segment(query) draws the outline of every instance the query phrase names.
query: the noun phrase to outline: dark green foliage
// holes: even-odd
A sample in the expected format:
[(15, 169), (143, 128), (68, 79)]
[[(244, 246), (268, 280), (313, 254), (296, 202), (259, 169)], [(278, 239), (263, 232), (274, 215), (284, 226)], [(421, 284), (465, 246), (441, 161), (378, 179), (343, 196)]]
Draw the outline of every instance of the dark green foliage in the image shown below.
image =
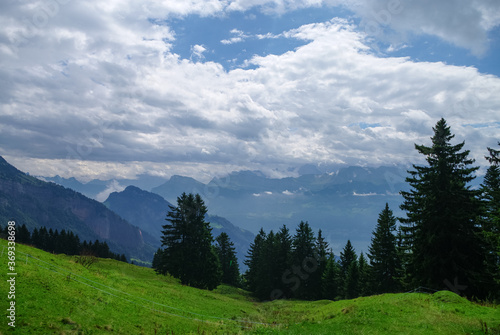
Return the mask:
[(448, 283), (457, 282), (461, 285), (467, 286), (467, 290), (463, 292), (469, 295), (482, 296), (484, 292), (481, 282), (483, 278), (485, 256), (477, 222), (480, 207), (477, 200), (478, 192), (470, 189), (469, 183), (475, 178), (473, 174), (478, 168), (471, 166), (474, 160), (468, 158), (469, 150), (461, 151), (465, 143), (451, 145), (450, 140), (454, 138), (445, 120), (441, 119), (433, 129), (432, 146), (415, 145), (417, 151), (426, 157), (427, 166), (413, 166), (415, 170), (409, 172), (410, 176), (406, 179), (412, 189), (408, 192), (401, 192), (404, 198), (401, 208), (406, 211), (407, 218), (401, 218), (404, 242), (404, 246), (410, 255), (407, 270), (413, 281), (413, 286), (423, 286), (439, 290), (444, 288), (453, 289)]
[(338, 299), (341, 291), (340, 286), (340, 267), (337, 261), (336, 261), (333, 253), (331, 253), (327, 256), (326, 267), (322, 276), (322, 297), (325, 299), (335, 300)]
[(221, 278), (220, 265), (213, 243), (213, 238), (211, 234), (211, 229), (208, 222), (204, 222), (207, 209), (199, 194), (196, 195), (183, 193), (177, 200), (177, 207), (171, 206), (166, 219), (170, 223), (163, 226), (162, 246), (164, 247), (164, 252), (161, 258), (161, 263), (157, 270), (164, 274), (168, 273), (174, 277), (179, 278), (182, 284), (211, 290), (217, 287), (220, 283)]
[(356, 298), (359, 294), (359, 271), (357, 257), (356, 253), (349, 239), (340, 255), (340, 268), (341, 272), (340, 276), (341, 296), (347, 299)]
[(486, 251), (487, 257), (486, 270), (489, 275), (486, 280), (491, 278), (490, 291), (498, 297), (500, 290), (500, 182), (499, 151), (488, 148), (491, 156), (487, 158), (492, 165), (488, 169), (484, 178), (484, 182), (481, 186), (481, 197), (484, 213), (481, 221), (484, 238), (486, 242)]
[(152, 264), (152, 268), (158, 273), (164, 273), (167, 271), (164, 271), (161, 267), (163, 263), (162, 261), (162, 257), (164, 252), (163, 249), (159, 248), (158, 248), (153, 257)]
[(19, 243), (31, 244), (35, 247), (51, 253), (71, 255), (79, 255), (83, 253), (87, 253), (102, 258), (110, 258), (121, 261), (127, 262), (125, 254), (121, 255), (111, 252), (107, 242), (99, 242), (97, 239), (94, 243), (85, 241), (81, 244), (79, 237), (71, 231), (67, 233), (64, 229), (59, 233), (57, 229), (55, 231), (51, 229), (47, 230), (45, 227), (35, 228), (31, 234), (24, 224), (16, 230), (16, 241)]
[[(270, 257), (274, 257), (273, 266), (276, 268), (273, 270), (275, 279), (276, 287), (278, 291), (274, 291), (280, 293), (281, 293), (283, 298), (286, 297), (293, 297), (293, 292), (291, 288), (296, 284), (294, 283), (287, 282), (287, 280), (284, 276), (289, 270), (291, 266), (292, 258), (291, 249), (292, 251), (292, 238), (286, 225), (283, 225), (277, 233), (275, 237), (276, 246), (275, 255)], [(277, 295), (272, 297), (274, 298), (278, 296)]]
[(354, 260), (356, 261), (351, 262), (347, 269), (346, 276), (344, 282), (344, 299), (352, 299), (358, 297), (360, 294), (360, 275), (358, 261)]
[(376, 228), (373, 234), (368, 256), (370, 260), (371, 270), (371, 280), (373, 292), (378, 294), (382, 293), (397, 292), (399, 289), (399, 270), (401, 267), (396, 242), (396, 237), (394, 233), (396, 230), (396, 219), (393, 215), (393, 211), (389, 209), (387, 202), (384, 209), (379, 215)]
[(372, 293), (371, 268), (366, 259), (363, 253), (361, 253), (358, 259), (359, 281), (359, 296), (367, 296), (372, 294)]
[(351, 240), (348, 240), (343, 250), (340, 254), (340, 263), (341, 277), (344, 279), (348, 271), (348, 269), (351, 263), (357, 260), (357, 256), (353, 247), (350, 241)]
[(319, 299), (323, 298), (323, 292), (321, 288), (323, 284), (323, 275), (325, 272), (327, 266), (329, 253), (328, 251), (329, 247), (328, 243), (323, 236), (322, 230), (320, 228), (316, 239), (315, 252), (314, 258), (315, 257), (317, 264), (317, 269), (310, 274), (311, 277), (310, 280), (311, 285), (316, 288), (313, 293), (312, 299)]
[(246, 284), (246, 288), (250, 291), (255, 293), (259, 284), (260, 280), (260, 274), (262, 270), (262, 265), (264, 257), (264, 245), (267, 235), (262, 228), (256, 236), (253, 243), (250, 244), (250, 247), (248, 252), (247, 259), (245, 259), (244, 264), (247, 265), (248, 269), (245, 273), (244, 276)]
[(240, 286), (240, 275), (238, 263), (234, 246), (234, 243), (230, 241), (229, 237), (226, 233), (222, 232), (216, 239), (217, 244), (216, 247), (217, 254), (221, 265), (222, 277), (221, 279), (222, 283), (230, 285), (237, 287)]
[[(316, 239), (312, 230), (308, 223), (301, 221), (297, 229), (292, 241), (293, 248), (292, 253), (292, 271), (301, 279), (299, 287), (295, 290), (294, 295), (296, 298), (310, 300), (315, 299), (317, 296), (318, 288), (321, 288), (320, 280), (314, 280), (315, 278), (320, 279), (321, 275), (318, 270), (318, 265), (316, 247)], [(313, 276), (316, 272), (317, 276)]]
[(327, 262), (327, 244), (323, 237), (317, 241), (308, 223), (301, 221), (294, 236), (290, 237), (289, 230), (284, 224), (276, 234), (272, 231), (267, 235), (262, 228), (251, 245), (245, 264), (249, 267), (244, 276), (246, 281), (246, 288), (261, 300), (270, 300), (286, 298), (313, 299), (318, 299), (322, 297), (322, 277), (323, 271), (320, 267), (326, 268)]
[[(496, 150), (488, 147), (489, 156), (484, 157), (492, 164), (492, 165), (497, 166), (500, 164), (500, 150)], [(498, 145), (500, 145), (500, 142), (498, 142)]]

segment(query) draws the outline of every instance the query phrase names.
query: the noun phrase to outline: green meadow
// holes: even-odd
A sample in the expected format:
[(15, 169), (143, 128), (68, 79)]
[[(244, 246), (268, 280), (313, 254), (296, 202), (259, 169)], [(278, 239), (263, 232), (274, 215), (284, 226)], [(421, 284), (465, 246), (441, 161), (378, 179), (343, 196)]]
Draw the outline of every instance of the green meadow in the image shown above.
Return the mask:
[(88, 269), (77, 263), (76, 258), (63, 255), (55, 255), (24, 245), (16, 245), (16, 273), (15, 299), (16, 315), (15, 328), (8, 326), (9, 288), (7, 281), (7, 241), (0, 239), (0, 269), (3, 279), (1, 283), (3, 317), (0, 326), (0, 334), (227, 334), (447, 334), (500, 334), (500, 310), (497, 305), (473, 303), (451, 292), (443, 291), (432, 294), (416, 293), (390, 294), (340, 301), (305, 301), (283, 300), (268, 302), (258, 302), (246, 291), (222, 285), (212, 292), (180, 285), (174, 278), (156, 275), (153, 270), (108, 259), (101, 259)]

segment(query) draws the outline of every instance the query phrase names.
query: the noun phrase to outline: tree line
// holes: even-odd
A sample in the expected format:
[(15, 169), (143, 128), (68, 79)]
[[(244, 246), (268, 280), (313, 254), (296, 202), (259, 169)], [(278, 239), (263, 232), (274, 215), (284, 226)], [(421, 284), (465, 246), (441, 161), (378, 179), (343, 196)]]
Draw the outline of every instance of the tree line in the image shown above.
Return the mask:
[(405, 291), (423, 287), (433, 290), (447, 289), (468, 297), (499, 299), (500, 286), (500, 150), (489, 148), (486, 158), (490, 164), (480, 188), (472, 189), (471, 184), (478, 169), (468, 150), (463, 150), (465, 143), (450, 144), (454, 136), (445, 120), (441, 119), (433, 128), (434, 134), (431, 140), (431, 146), (415, 145), (415, 149), (425, 157), (426, 165), (413, 165), (406, 180), (411, 190), (400, 192), (404, 200), (400, 207), (405, 213), (406, 217), (396, 218), (387, 204), (380, 213), (367, 254), (357, 254), (349, 240), (337, 259), (319, 230), (316, 236), (307, 222), (300, 222), (293, 236), (284, 224), (277, 232), (260, 230), (250, 247), (245, 263), (249, 268), (239, 281), (234, 249), (227, 236), (213, 240), (209, 223), (204, 220), (207, 210), (200, 196), (185, 193), (177, 199), (177, 207), (171, 207), (166, 219), (170, 223), (163, 226), (162, 247), (156, 252), (153, 266), (159, 274), (171, 274), (184, 284), (212, 289), (222, 282), (234, 285), (241, 284), (260, 299), (294, 298), (311, 300), (320, 299), (347, 299), (365, 295)]
[(246, 263), (249, 268), (245, 275), (247, 288), (261, 299), (294, 298), (311, 300), (320, 299), (348, 299), (366, 295), (407, 291), (422, 287), (432, 290), (450, 290), (470, 298), (489, 299), (500, 299), (500, 150), (489, 148), (486, 158), (490, 163), (480, 189), (473, 189), (469, 184), (475, 177), (474, 173), (479, 169), (469, 157), (470, 152), (463, 149), (465, 142), (453, 145), (450, 141), (455, 138), (445, 120), (441, 119), (435, 126), (431, 146), (415, 145), (416, 150), (425, 157), (427, 165), (414, 165), (406, 180), (412, 188), (408, 191), (400, 192), (404, 200), (400, 207), (406, 212), (406, 217), (396, 218), (387, 204), (380, 214), (366, 256), (362, 253), (358, 256), (349, 240), (337, 260), (323, 238), (321, 229), (316, 237), (307, 223), (301, 222), (292, 238), (284, 225), (276, 234), (272, 231), (267, 234), (261, 229), (251, 246)]
[[(32, 245), (37, 248), (48, 252), (57, 254), (76, 255), (82, 255), (80, 254), (90, 255), (101, 258), (110, 258), (120, 261), (127, 262), (126, 255), (111, 252), (109, 246), (105, 241), (101, 242), (98, 240), (86, 242), (86, 241), (80, 242), (79, 236), (71, 231), (67, 231), (63, 228), (60, 232), (51, 228), (47, 229), (46, 227), (35, 228), (31, 233), (23, 223), (16, 231), (16, 242)], [(0, 233), (7, 234), (7, 226), (3, 231), (0, 227)]]

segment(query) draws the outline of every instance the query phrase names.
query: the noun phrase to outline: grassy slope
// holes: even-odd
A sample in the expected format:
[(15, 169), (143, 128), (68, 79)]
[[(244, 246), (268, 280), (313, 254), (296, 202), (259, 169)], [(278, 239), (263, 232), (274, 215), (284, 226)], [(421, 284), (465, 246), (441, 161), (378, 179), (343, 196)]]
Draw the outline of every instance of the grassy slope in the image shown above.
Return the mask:
[[(325, 301), (309, 302), (295, 301), (255, 302), (245, 291), (223, 286), (212, 292), (181, 286), (172, 278), (156, 275), (152, 270), (110, 260), (101, 260), (92, 266), (89, 270), (74, 262), (74, 258), (62, 255), (53, 255), (27, 246), (17, 245), (16, 322), (16, 334), (100, 334), (104, 333), (127, 334), (216, 334), (252, 333), (263, 334), (285, 333), (298, 334), (484, 334), (482, 323), (486, 322), (490, 334), (500, 334), (500, 308), (476, 305), (450, 292), (440, 292), (433, 295), (419, 294), (392, 294), (335, 302)], [(7, 307), (7, 283), (2, 279), (0, 286), (2, 311)], [(4, 250), (0, 263), (0, 272), (7, 274), (7, 258)], [(9, 334), (6, 319), (4, 315), (0, 324), (0, 334)], [(0, 240), (0, 251), (6, 244), (6, 240)], [(28, 258), (19, 252), (30, 254), (36, 258)]]

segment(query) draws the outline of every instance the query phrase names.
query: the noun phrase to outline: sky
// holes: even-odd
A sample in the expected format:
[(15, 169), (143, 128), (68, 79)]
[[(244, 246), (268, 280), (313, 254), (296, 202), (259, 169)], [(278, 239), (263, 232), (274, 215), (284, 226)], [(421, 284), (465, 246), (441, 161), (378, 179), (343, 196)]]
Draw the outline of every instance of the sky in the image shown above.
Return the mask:
[(500, 137), (500, 2), (496, 0), (323, 0), (148, 0), (140, 1), (4, 0), (0, 4), (0, 154), (17, 168), (35, 175), (75, 177), (82, 181), (93, 179), (133, 178), (141, 174), (164, 176), (183, 175), (207, 181), (235, 170), (260, 170), (271, 178), (293, 175), (301, 165), (338, 166), (353, 165), (368, 166), (421, 163), (422, 159), (413, 144), (429, 144), (433, 126), (444, 116), (455, 135), (454, 144), (463, 141), (478, 165), (485, 165), (486, 147), (496, 147)]

